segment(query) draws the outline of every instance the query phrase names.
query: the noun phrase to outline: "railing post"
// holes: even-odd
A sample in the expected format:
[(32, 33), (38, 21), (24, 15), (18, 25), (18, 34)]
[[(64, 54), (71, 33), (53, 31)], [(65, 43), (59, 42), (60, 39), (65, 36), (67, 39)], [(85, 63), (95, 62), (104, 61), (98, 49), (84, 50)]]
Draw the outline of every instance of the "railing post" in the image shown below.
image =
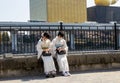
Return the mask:
[(114, 28), (115, 40), (115, 45), (114, 49), (117, 50), (118, 50), (118, 44), (119, 46), (118, 42), (119, 44), (118, 39), (118, 35), (119, 37), (118, 32), (117, 25), (118, 24), (114, 23)]
[(63, 22), (62, 21), (58, 22), (60, 23), (60, 30), (63, 30)]
[(17, 34), (18, 30), (17, 29), (12, 31), (11, 30), (12, 40), (12, 53), (17, 53), (17, 49), (18, 51), (17, 46)]

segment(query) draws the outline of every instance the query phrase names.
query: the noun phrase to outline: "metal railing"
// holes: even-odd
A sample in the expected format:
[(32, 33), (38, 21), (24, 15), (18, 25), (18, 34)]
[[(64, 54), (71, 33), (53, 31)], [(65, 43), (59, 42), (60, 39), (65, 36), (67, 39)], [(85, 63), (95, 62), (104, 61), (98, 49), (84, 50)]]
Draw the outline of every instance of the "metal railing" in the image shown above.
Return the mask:
[(28, 22), (24, 23), (0, 23), (0, 53), (36, 53), (36, 45), (41, 36), (41, 33), (44, 32), (49, 32), (51, 35), (51, 41), (56, 35), (58, 30), (63, 30), (65, 34), (65, 39), (67, 42), (68, 48), (69, 46), (69, 51), (85, 51), (102, 50), (118, 50), (119, 48), (119, 29), (120, 25), (115, 23), (115, 24), (78, 24), (65, 24), (59, 23), (31, 23)]

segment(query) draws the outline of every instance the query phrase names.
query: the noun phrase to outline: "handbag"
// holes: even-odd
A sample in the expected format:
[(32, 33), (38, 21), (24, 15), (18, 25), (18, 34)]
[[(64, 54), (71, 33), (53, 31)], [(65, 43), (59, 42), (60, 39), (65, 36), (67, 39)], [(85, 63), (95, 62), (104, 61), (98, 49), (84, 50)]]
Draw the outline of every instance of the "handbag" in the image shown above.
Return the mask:
[(52, 53), (48, 52), (43, 51), (42, 54), (44, 56), (51, 56), (51, 54)]
[(58, 51), (57, 49), (57, 54), (62, 55), (66, 54), (66, 51), (64, 50)]

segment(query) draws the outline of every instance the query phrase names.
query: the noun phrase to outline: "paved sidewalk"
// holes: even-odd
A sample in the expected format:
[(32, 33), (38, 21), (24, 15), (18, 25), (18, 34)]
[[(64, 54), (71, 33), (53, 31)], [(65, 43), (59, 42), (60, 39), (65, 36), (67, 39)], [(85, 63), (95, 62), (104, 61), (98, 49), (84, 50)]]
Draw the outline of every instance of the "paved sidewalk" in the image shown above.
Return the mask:
[(45, 78), (43, 75), (39, 76), (30, 76), (24, 77), (8, 78), (0, 78), (0, 83), (120, 83), (120, 69), (113, 69), (115, 70), (111, 69), (113, 70), (99, 70), (95, 71), (91, 70), (93, 71), (88, 71), (78, 72), (72, 73), (72, 76), (66, 77), (62, 76), (58, 76), (54, 78)]

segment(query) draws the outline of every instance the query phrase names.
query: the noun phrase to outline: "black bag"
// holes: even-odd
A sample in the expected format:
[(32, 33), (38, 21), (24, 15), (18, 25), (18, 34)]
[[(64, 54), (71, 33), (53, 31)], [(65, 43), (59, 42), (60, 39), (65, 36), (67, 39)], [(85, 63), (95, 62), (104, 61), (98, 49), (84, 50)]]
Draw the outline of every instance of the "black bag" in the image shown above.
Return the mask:
[(51, 54), (52, 53), (48, 52), (43, 51), (42, 54), (44, 56), (51, 56)]
[(56, 50), (57, 52), (57, 54), (62, 55), (66, 54), (66, 51), (65, 50), (61, 50), (61, 51)]

